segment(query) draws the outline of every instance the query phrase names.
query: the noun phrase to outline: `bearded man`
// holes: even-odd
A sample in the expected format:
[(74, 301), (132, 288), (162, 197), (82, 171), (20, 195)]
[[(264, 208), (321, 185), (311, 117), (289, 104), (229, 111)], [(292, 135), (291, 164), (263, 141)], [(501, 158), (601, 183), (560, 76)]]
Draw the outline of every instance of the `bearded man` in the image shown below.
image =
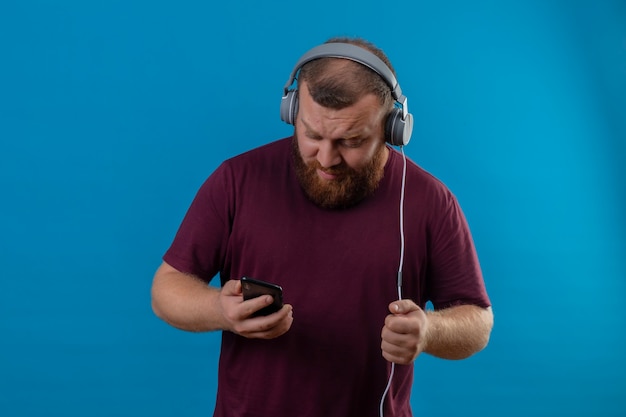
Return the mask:
[[(390, 63), (382, 51), (363, 39), (333, 39), (304, 55), (292, 72), (288, 85), (297, 77), (297, 89), (285, 90), (280, 117), (294, 125), (294, 136), (264, 145), (223, 162), (200, 188), (154, 278), (151, 301), (156, 314), (171, 325), (189, 331), (222, 331), (215, 416), (412, 416), (410, 401), (414, 364), (421, 352), (448, 359), (463, 359), (483, 349), (489, 340), (493, 316), (469, 228), (457, 201), (447, 187), (390, 145), (407, 145), (413, 123)], [(253, 277), (282, 286), (285, 304), (277, 312), (260, 316), (255, 313), (273, 303), (270, 295), (243, 300), (241, 277)], [(219, 273), (220, 288), (206, 285)]]

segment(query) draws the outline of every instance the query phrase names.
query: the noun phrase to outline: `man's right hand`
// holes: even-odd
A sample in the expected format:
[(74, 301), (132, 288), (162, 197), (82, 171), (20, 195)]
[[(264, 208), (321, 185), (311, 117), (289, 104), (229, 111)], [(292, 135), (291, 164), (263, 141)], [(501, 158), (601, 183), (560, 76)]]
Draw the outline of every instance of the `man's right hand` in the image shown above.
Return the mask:
[(225, 324), (224, 329), (247, 338), (272, 339), (280, 336), (286, 333), (290, 328), (293, 322), (293, 310), (291, 305), (285, 304), (282, 309), (270, 315), (253, 317), (252, 315), (257, 311), (271, 304), (273, 300), (271, 296), (263, 296), (248, 300), (243, 300), (241, 281), (237, 280), (230, 280), (225, 283), (220, 292), (219, 299), (220, 310)]
[(286, 304), (277, 312), (267, 316), (251, 317), (253, 313), (271, 303), (271, 297), (260, 297), (244, 302), (240, 280), (230, 280), (221, 288), (212, 287), (197, 277), (180, 272), (164, 261), (155, 274), (152, 287), (152, 308), (156, 315), (174, 327), (189, 331), (198, 332), (222, 330), (232, 332), (248, 338), (272, 339), (281, 336), (289, 330), (293, 321), (292, 306)]

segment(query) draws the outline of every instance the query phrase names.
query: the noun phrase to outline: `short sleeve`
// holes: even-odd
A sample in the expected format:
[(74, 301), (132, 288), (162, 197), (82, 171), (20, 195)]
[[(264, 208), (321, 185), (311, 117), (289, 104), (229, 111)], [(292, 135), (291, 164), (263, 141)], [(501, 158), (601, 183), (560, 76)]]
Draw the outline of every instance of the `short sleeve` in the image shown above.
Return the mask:
[(230, 229), (230, 221), (233, 204), (231, 194), (227, 191), (231, 189), (232, 179), (228, 165), (224, 162), (202, 185), (193, 200), (182, 222), (170, 247), (164, 255), (163, 260), (181, 272), (192, 274), (208, 282), (219, 272), (225, 256)]
[(429, 232), (429, 255), (427, 277), (427, 298), (432, 302), (435, 309), (441, 309), (457, 305), (470, 304), (486, 307), (490, 306), (490, 301), (487, 294), (475, 247), (467, 221), (454, 195), (447, 190), (439, 195), (439, 208), (433, 211), (433, 218), (430, 223)]

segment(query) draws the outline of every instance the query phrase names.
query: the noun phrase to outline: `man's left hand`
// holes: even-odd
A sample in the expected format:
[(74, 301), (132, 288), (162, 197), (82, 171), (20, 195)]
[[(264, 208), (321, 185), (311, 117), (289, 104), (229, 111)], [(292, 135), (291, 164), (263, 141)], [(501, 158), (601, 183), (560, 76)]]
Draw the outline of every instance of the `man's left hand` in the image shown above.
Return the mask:
[(411, 300), (401, 300), (390, 303), (389, 308), (390, 314), (386, 317), (384, 326), (381, 333), (382, 342), (381, 344), (382, 354), (385, 359), (391, 362), (404, 365), (412, 363), (425, 348), (428, 325), (428, 319), (424, 311)]

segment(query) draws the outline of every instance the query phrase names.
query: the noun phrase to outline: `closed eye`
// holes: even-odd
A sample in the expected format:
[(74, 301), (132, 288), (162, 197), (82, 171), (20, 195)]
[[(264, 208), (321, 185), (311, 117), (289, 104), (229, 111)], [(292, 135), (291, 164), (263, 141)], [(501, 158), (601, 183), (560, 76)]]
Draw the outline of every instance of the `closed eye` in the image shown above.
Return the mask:
[(321, 140), (323, 139), (322, 136), (317, 134), (313, 132), (311, 132), (307, 130), (305, 133), (306, 137), (313, 140)]
[(342, 139), (340, 143), (341, 143), (342, 146), (349, 148), (357, 148), (361, 146), (365, 143), (365, 140), (356, 138), (357, 139)]

